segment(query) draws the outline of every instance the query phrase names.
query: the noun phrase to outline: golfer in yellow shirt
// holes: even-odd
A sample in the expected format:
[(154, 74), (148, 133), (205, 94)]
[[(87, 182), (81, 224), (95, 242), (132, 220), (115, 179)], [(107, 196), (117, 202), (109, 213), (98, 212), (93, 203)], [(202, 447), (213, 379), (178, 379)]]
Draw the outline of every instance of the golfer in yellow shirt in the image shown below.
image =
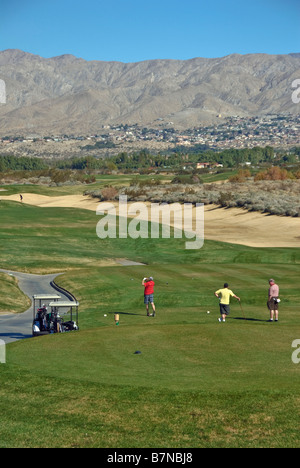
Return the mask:
[(219, 322), (225, 322), (226, 320), (226, 316), (228, 316), (230, 312), (230, 298), (233, 297), (240, 301), (240, 298), (233, 293), (229, 288), (228, 282), (224, 284), (224, 289), (219, 289), (219, 290), (215, 292), (215, 296), (220, 299), (220, 308), (221, 318), (219, 318)]

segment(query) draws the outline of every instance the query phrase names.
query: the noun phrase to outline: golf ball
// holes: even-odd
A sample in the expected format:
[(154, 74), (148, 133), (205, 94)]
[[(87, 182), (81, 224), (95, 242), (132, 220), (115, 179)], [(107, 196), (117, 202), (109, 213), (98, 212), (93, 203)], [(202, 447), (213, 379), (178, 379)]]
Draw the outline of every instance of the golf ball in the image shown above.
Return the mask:
[(210, 314), (210, 311), (207, 311), (207, 314)]
[(107, 317), (107, 314), (104, 314), (104, 317)]

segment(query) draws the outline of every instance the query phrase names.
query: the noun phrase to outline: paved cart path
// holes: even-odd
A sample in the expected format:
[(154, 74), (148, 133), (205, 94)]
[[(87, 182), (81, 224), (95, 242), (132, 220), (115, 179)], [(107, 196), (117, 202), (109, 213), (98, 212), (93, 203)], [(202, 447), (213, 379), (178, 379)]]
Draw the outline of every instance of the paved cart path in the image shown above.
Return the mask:
[[(19, 314), (10, 314), (0, 315), (0, 339), (7, 343), (23, 339), (32, 337), (33, 308), (31, 307), (26, 312)], [(0, 269), (0, 272), (12, 275), (18, 280), (19, 288), (32, 300), (33, 295), (38, 294), (57, 294), (61, 295), (62, 299), (68, 301), (70, 300), (63, 294), (55, 290), (50, 283), (60, 274), (42, 275), (36, 275), (23, 273)]]

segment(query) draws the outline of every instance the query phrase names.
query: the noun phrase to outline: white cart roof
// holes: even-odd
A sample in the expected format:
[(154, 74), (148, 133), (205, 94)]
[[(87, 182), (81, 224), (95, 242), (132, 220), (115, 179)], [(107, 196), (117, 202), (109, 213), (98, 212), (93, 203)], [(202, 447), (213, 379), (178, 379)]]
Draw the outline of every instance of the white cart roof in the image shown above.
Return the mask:
[(61, 296), (52, 294), (53, 295), (42, 294), (40, 295), (35, 295), (34, 294), (33, 299), (38, 300), (49, 300), (54, 301), (56, 299), (61, 299)]
[(57, 301), (59, 302), (53, 302), (49, 303), (49, 307), (55, 307), (66, 308), (77, 307), (79, 306), (79, 302), (66, 302), (68, 301), (63, 302)]

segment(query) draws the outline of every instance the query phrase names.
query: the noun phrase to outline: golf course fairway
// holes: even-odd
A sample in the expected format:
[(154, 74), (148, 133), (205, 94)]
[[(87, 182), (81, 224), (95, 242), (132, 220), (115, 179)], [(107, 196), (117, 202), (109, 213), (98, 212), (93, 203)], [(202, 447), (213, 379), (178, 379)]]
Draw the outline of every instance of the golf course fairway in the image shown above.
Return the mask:
[[(299, 447), (299, 401), (300, 367), (292, 361), (292, 343), (299, 338), (299, 280), (300, 248), (257, 248), (208, 240), (200, 250), (184, 250), (185, 239), (98, 239), (96, 233), (96, 225), (99, 219), (92, 211), (74, 208), (38, 207), (2, 200), (0, 204), (1, 227), (0, 236), (1, 268), (43, 274), (65, 272), (57, 280), (58, 284), (72, 292), (80, 303), (79, 317), (80, 331), (28, 339), (9, 344), (6, 348), (6, 364), (1, 364), (0, 408), (1, 414), (0, 447), (69, 447), (130, 448)], [(224, 323), (218, 323), (219, 305), (213, 293), (225, 283), (241, 298), (242, 310), (236, 300), (232, 300), (230, 318)], [(281, 304), (278, 323), (268, 323), (267, 299), (268, 281), (273, 276), (280, 287)], [(142, 278), (154, 276), (157, 313), (156, 318), (146, 317), (143, 301)], [(126, 259), (145, 264), (140, 266), (121, 266), (117, 260)], [(120, 314), (120, 326), (115, 326), (114, 313)], [(1, 307), (6, 307), (2, 296)]]

